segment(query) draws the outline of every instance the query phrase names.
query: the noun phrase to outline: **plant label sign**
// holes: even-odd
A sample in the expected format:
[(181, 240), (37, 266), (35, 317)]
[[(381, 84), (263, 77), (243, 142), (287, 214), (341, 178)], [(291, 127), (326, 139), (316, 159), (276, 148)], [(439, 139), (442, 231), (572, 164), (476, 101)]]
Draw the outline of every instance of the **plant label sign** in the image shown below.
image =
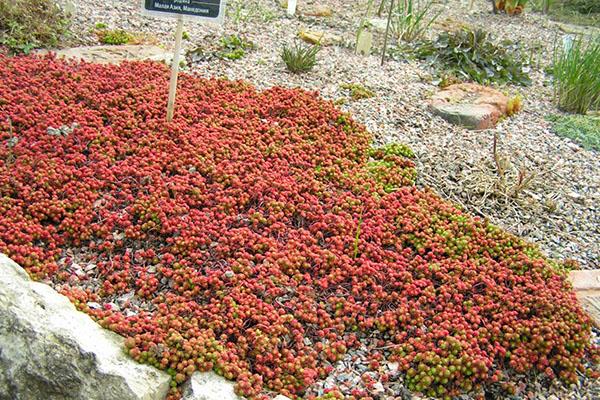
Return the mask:
[(156, 16), (176, 17), (180, 18), (183, 17), (187, 19), (199, 19), (219, 23), (223, 23), (223, 16), (225, 12), (225, 0), (142, 0), (142, 9), (144, 14)]
[(196, 19), (218, 23), (222, 23), (225, 10), (225, 0), (142, 0), (142, 13), (148, 15), (163, 17), (173, 17), (177, 18), (177, 26), (175, 36), (175, 42), (169, 87), (169, 92), (167, 106), (166, 118), (168, 122), (172, 121), (174, 115), (181, 46), (183, 30), (183, 19)]

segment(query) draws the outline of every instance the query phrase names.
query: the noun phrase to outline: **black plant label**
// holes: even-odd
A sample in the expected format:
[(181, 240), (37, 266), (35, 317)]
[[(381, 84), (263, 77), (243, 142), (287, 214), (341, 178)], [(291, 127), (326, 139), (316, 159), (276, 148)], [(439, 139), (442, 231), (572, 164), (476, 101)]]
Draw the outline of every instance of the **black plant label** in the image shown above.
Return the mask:
[(224, 7), (225, 0), (144, 0), (144, 10), (153, 13), (162, 13), (191, 16), (217, 20), (221, 19)]

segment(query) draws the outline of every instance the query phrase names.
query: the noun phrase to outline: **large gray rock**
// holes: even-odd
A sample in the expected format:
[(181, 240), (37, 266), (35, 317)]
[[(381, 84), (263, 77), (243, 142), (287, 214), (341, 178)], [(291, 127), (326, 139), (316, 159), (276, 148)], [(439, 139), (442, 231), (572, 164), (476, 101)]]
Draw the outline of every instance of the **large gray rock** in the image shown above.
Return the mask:
[(151, 367), (139, 364), (124, 354), (123, 338), (100, 327), (89, 316), (76, 310), (69, 300), (44, 284), (31, 281), (24, 270), (4, 255), (0, 253), (0, 399), (21, 400), (68, 400), (164, 400), (169, 389), (170, 375)]

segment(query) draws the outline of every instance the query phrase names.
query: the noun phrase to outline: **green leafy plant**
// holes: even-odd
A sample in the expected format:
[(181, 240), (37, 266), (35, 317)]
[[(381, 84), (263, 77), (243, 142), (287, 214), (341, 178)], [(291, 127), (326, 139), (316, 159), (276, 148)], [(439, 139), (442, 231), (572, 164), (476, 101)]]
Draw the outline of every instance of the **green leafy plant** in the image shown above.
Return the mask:
[(555, 0), (538, 0), (537, 3), (534, 3), (534, 7), (535, 6), (545, 14), (548, 14), (550, 10), (554, 5)]
[(552, 129), (557, 135), (571, 139), (579, 144), (586, 149), (600, 151), (600, 117), (577, 115), (551, 115), (546, 117), (547, 120), (552, 122)]
[(565, 111), (584, 114), (589, 110), (600, 107), (600, 37), (587, 41), (579, 36), (560, 44), (555, 44), (553, 57), (552, 72), (554, 79), (555, 96), (559, 107)]
[(306, 46), (296, 42), (293, 47), (284, 46), (282, 50), (281, 56), (288, 70), (294, 73), (306, 72), (312, 69), (316, 63), (316, 57), (321, 48), (319, 44), (310, 46)]
[(240, 59), (246, 55), (248, 51), (254, 49), (255, 47), (254, 43), (244, 38), (237, 35), (229, 35), (222, 38), (217, 45), (214, 45), (208, 48), (199, 46), (194, 49), (190, 50), (185, 54), (189, 62), (208, 61), (214, 58), (232, 60), (236, 60)]
[(531, 81), (520, 55), (504, 46), (494, 44), (487, 32), (480, 30), (472, 30), (464, 28), (455, 32), (441, 32), (436, 40), (424, 41), (411, 48), (404, 48), (420, 59), (427, 60), (431, 65), (442, 69), (444, 73), (449, 73), (466, 80), (472, 80), (479, 83), (512, 83), (522, 85), (529, 85)]
[(107, 29), (103, 29), (96, 32), (99, 40), (102, 44), (113, 45), (121, 45), (129, 43), (134, 39), (133, 35), (126, 31), (121, 29), (113, 29), (115, 30)]
[(53, 0), (0, 0), (0, 46), (5, 46), (13, 53), (29, 53), (33, 48), (48, 47), (56, 47), (59, 43), (60, 39), (68, 34), (70, 22), (68, 16)]
[(218, 57), (231, 60), (237, 60), (245, 56), (246, 52), (254, 48), (254, 44), (252, 42), (245, 39), (237, 35), (230, 35), (222, 38), (220, 42), (221, 50), (217, 54)]

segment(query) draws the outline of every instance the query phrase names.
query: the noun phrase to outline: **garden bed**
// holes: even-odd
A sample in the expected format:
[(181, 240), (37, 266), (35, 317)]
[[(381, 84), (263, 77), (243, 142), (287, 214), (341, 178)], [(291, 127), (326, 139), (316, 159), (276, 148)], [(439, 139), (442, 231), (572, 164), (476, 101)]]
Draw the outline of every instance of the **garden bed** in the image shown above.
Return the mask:
[[(525, 88), (510, 86), (503, 88), (512, 96), (521, 92), (524, 109), (513, 118), (505, 120), (495, 129), (475, 134), (451, 125), (427, 112), (428, 99), (437, 88), (426, 63), (406, 60), (401, 54), (397, 59), (389, 59), (383, 67), (379, 66), (381, 35), (375, 34), (375, 54), (365, 57), (353, 55), (353, 49), (357, 26), (365, 11), (365, 2), (337, 1), (327, 3), (333, 10), (332, 16), (323, 18), (306, 17), (288, 18), (275, 1), (258, 0), (250, 2), (231, 2), (224, 27), (186, 23), (184, 46), (187, 50), (202, 49), (209, 52), (224, 36), (237, 35), (255, 43), (256, 47), (238, 60), (214, 58), (188, 65), (187, 70), (203, 76), (247, 80), (262, 90), (276, 85), (316, 90), (327, 99), (346, 101), (341, 107), (370, 130), (379, 144), (399, 141), (409, 144), (415, 153), (419, 172), (417, 185), (431, 187), (439, 194), (472, 213), (487, 218), (495, 224), (538, 244), (544, 253), (555, 258), (577, 260), (582, 268), (600, 268), (600, 216), (597, 205), (600, 201), (600, 160), (596, 152), (586, 150), (573, 141), (559, 137), (553, 132), (547, 116), (556, 113), (550, 79), (543, 71), (551, 61), (554, 44), (561, 42), (564, 28), (528, 8), (520, 16), (493, 15), (488, 1), (475, 1), (472, 12), (467, 9), (467, 1), (452, 0), (434, 7), (443, 11), (429, 35), (432, 39), (442, 29), (454, 29), (465, 24), (488, 31), (497, 41), (510, 40), (522, 46), (533, 59), (532, 86)], [(137, 2), (126, 3), (110, 0), (99, 6), (75, 0), (74, 28), (85, 44), (98, 44), (93, 26), (102, 22), (111, 27), (150, 34), (167, 46), (172, 46), (173, 21), (140, 17)], [(323, 47), (317, 58), (317, 64), (311, 73), (298, 75), (287, 72), (279, 53), (284, 45), (290, 45), (301, 29), (322, 30), (341, 37), (340, 45)], [(493, 143), (494, 131), (498, 134), (498, 150), (501, 156), (510, 160), (509, 184), (515, 183), (520, 170), (535, 177), (515, 198), (493, 189), (499, 178), (494, 168)], [(376, 96), (356, 101), (352, 100), (344, 86), (348, 84), (359, 84), (373, 92)]]
[[(7, 117), (0, 122), (0, 248), (36, 278), (47, 281), (105, 327), (126, 336), (127, 350), (132, 358), (168, 371), (173, 377), (172, 397), (178, 397), (178, 386), (196, 370), (211, 370), (237, 382), (237, 391), (253, 399), (276, 393), (313, 398), (320, 393), (312, 390), (331, 375), (339, 362), (370, 345), (362, 384), (342, 394), (358, 397), (384, 395), (386, 381), (400, 382), (404, 388), (442, 398), (463, 393), (479, 396), (486, 392), (505, 396), (523, 391), (523, 374), (536, 372), (549, 382), (556, 379), (575, 384), (584, 376), (595, 377), (598, 353), (592, 341), (591, 322), (579, 305), (564, 273), (569, 264), (547, 259), (537, 247), (455, 207), (431, 191), (415, 187), (414, 153), (401, 144), (373, 148), (371, 135), (360, 124), (315, 93), (276, 87), (262, 92), (243, 82), (181, 76), (176, 117), (170, 125), (164, 122), (168, 68), (156, 63), (124, 63), (120, 66), (66, 63), (49, 57), (0, 57), (0, 112)], [(394, 380), (380, 369), (394, 363)]]

